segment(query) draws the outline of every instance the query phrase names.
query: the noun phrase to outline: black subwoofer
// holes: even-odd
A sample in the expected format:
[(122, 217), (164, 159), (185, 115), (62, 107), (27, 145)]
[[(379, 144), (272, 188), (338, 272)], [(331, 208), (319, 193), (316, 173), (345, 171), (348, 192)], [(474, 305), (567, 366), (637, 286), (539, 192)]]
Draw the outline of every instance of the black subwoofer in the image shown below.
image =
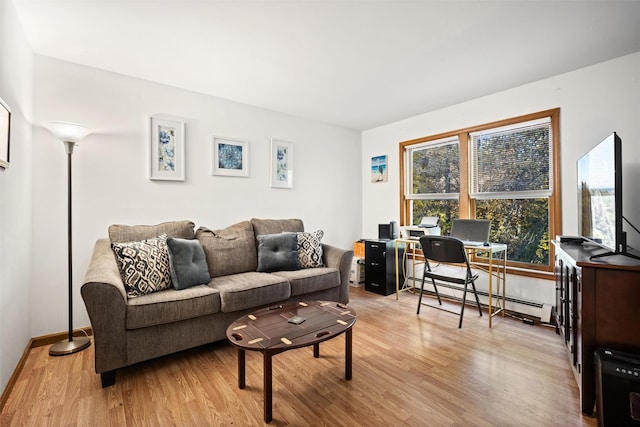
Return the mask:
[(596, 408), (599, 427), (640, 427), (640, 356), (610, 349), (601, 349), (595, 351), (596, 387)]

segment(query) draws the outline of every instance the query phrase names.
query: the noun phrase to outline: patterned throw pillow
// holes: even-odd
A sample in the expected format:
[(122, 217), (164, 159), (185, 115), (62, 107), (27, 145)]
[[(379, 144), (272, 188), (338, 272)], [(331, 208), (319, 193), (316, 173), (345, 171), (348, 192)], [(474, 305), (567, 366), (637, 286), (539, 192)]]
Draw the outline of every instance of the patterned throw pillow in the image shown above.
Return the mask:
[(121, 274), (129, 299), (172, 287), (167, 246), (167, 235), (163, 234), (158, 237), (140, 241), (123, 243), (113, 242), (111, 246), (116, 256)]
[(310, 268), (323, 267), (323, 251), (321, 241), (324, 234), (323, 230), (319, 230), (314, 232), (297, 232), (297, 241), (298, 261), (301, 268)]

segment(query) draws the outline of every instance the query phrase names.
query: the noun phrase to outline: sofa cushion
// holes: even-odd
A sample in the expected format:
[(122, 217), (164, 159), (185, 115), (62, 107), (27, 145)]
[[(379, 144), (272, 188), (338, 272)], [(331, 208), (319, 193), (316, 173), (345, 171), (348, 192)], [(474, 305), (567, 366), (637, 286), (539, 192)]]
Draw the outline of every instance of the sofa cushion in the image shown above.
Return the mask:
[(268, 273), (263, 273), (255, 272), (249, 272), (213, 278), (209, 285), (220, 292), (221, 308), (221, 312), (231, 312), (263, 306), (288, 299), (290, 296), (290, 283), (283, 277)]
[(111, 225), (108, 229), (108, 234), (111, 242), (124, 242), (137, 241), (152, 238), (166, 233), (168, 237), (174, 237), (186, 239), (192, 239), (195, 237), (194, 230), (195, 225), (192, 221), (184, 220), (182, 221), (176, 221), (166, 222), (155, 225), (127, 225), (117, 224)]
[(213, 231), (201, 226), (195, 233), (204, 250), (209, 271), (210, 277), (215, 277), (251, 271), (255, 271), (257, 267), (257, 254), (253, 229), (250, 222), (244, 221), (223, 229)]
[(314, 232), (297, 232), (297, 245), (298, 261), (301, 268), (315, 268), (323, 266), (323, 249), (321, 241), (324, 234), (323, 230), (319, 230)]
[(199, 241), (195, 239), (192, 240), (169, 237), (167, 241), (170, 271), (171, 275), (172, 283), (175, 289), (185, 289), (194, 285), (205, 284), (209, 282), (210, 278), (205, 256), (204, 251)]
[(285, 232), (300, 232), (304, 231), (304, 226), (301, 219), (260, 219), (252, 218), (251, 223), (256, 236), (262, 235), (275, 234)]
[(132, 298), (158, 291), (171, 287), (171, 280), (167, 247), (167, 236), (164, 234), (155, 238), (132, 242), (113, 242), (111, 246), (115, 254), (118, 265), (128, 297)]
[(268, 272), (282, 270), (295, 270), (299, 269), (297, 245), (297, 233), (289, 232), (291, 233), (284, 233), (263, 235), (257, 236), (258, 244), (258, 261), (257, 272)]
[(220, 298), (219, 291), (210, 287), (205, 284), (196, 286), (183, 290), (168, 289), (128, 300), (126, 308), (126, 329), (135, 329), (189, 319), (216, 313), (220, 311)]
[(301, 269), (296, 271), (278, 271), (271, 274), (278, 276), (289, 281), (291, 288), (291, 297), (316, 292), (340, 286), (340, 273), (339, 269), (322, 267), (322, 268)]

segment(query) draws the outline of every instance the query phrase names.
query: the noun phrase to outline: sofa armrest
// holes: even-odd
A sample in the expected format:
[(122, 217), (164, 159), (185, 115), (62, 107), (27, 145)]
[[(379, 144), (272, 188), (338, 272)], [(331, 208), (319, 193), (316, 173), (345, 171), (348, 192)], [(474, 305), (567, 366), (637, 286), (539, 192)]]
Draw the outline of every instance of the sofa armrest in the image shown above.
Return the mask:
[(90, 320), (94, 337), (95, 353), (95, 373), (102, 373), (126, 366), (126, 336), (125, 332), (126, 308), (126, 292), (119, 271), (116, 260), (108, 239), (101, 239), (96, 242), (81, 292)]
[(127, 300), (126, 291), (120, 273), (113, 250), (111, 249), (110, 240), (106, 239), (100, 239), (96, 242), (90, 263), (86, 272), (84, 282), (85, 284), (93, 282), (107, 284), (116, 288), (121, 295), (124, 302)]
[(350, 271), (353, 255), (353, 250), (345, 250), (323, 243), (323, 261), (325, 266), (338, 269), (340, 273), (340, 287), (339, 302), (346, 304), (349, 302), (349, 279)]

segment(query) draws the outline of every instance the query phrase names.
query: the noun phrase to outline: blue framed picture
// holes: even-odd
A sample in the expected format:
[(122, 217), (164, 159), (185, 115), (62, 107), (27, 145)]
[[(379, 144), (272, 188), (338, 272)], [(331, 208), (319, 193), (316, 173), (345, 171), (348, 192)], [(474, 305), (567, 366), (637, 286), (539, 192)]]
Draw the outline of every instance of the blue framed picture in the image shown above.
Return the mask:
[(249, 160), (248, 149), (248, 142), (236, 139), (219, 137), (214, 136), (212, 140), (213, 145), (212, 148), (212, 175), (216, 175), (242, 177), (248, 177), (248, 164)]
[(280, 188), (293, 189), (293, 145), (292, 143), (272, 138), (271, 143), (271, 187), (276, 188)]
[(184, 123), (181, 119), (173, 117), (161, 115), (150, 116), (150, 156), (149, 179), (154, 180), (162, 180), (185, 181), (185, 127)]
[(387, 155), (379, 155), (371, 158), (371, 182), (387, 182), (388, 178), (387, 163)]

